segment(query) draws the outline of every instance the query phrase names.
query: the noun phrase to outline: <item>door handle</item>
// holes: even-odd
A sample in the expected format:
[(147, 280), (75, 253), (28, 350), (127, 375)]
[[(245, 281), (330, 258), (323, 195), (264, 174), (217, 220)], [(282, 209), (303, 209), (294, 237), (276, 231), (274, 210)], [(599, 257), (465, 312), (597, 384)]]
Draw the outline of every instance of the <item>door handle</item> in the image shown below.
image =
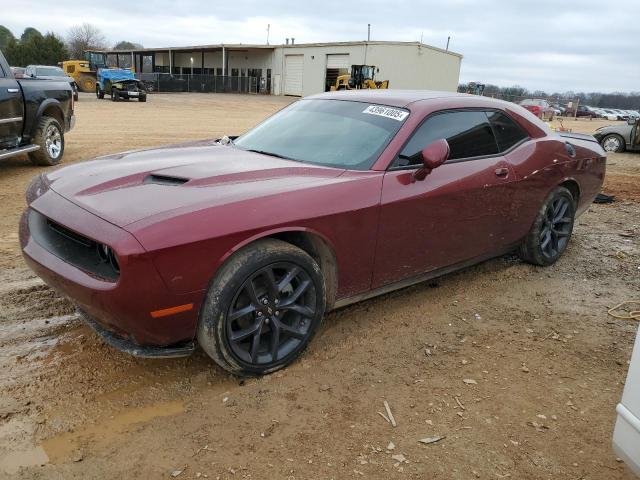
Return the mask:
[(505, 177), (508, 175), (509, 171), (510, 170), (506, 167), (495, 168), (495, 175), (499, 177)]
[(19, 91), (19, 89), (17, 88), (7, 88), (7, 92), (10, 93), (18, 93)]

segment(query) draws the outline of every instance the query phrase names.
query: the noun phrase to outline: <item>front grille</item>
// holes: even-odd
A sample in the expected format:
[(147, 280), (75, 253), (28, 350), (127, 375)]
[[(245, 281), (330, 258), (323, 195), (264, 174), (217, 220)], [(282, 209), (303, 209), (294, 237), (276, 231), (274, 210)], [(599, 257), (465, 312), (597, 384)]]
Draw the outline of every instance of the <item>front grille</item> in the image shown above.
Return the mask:
[(29, 213), (29, 227), (32, 238), (43, 248), (70, 264), (98, 278), (115, 282), (119, 277), (119, 266), (117, 258), (112, 249), (106, 245), (89, 238), (70, 229), (50, 219), (32, 209)]

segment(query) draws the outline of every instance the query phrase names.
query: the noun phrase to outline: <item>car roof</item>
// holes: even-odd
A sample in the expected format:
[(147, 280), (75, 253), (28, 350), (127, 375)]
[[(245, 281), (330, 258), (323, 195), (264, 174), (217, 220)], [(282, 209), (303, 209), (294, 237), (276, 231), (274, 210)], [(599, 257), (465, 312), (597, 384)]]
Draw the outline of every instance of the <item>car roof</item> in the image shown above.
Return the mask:
[(423, 100), (463, 97), (468, 97), (472, 95), (451, 92), (422, 90), (368, 89), (361, 89), (359, 90), (343, 90), (318, 94), (307, 97), (304, 99), (341, 100), (345, 100), (369, 103), (374, 103), (400, 107), (404, 107), (412, 103)]

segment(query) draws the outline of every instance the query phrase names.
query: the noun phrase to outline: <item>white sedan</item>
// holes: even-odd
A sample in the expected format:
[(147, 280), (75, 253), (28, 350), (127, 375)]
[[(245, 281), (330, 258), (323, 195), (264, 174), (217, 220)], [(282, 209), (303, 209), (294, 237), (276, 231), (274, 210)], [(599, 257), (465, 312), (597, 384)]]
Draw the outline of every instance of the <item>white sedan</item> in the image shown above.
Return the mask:
[(613, 448), (616, 455), (625, 461), (626, 464), (638, 475), (640, 475), (640, 334), (636, 340), (621, 402), (617, 406), (616, 410), (618, 414), (613, 437)]

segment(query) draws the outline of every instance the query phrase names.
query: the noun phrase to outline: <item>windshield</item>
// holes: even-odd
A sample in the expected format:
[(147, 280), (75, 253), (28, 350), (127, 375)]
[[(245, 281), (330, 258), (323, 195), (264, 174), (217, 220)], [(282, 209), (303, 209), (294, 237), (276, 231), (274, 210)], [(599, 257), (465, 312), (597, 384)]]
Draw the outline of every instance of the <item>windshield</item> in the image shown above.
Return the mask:
[(43, 68), (38, 66), (37, 71), (37, 76), (65, 76), (65, 74), (63, 70), (59, 68), (55, 67), (47, 67)]
[(409, 114), (407, 110), (359, 102), (331, 100), (301, 100), (282, 110), (237, 139), (234, 143), (239, 148), (282, 157), (302, 162), (347, 169), (364, 170), (369, 169), (389, 142), (398, 131)]

